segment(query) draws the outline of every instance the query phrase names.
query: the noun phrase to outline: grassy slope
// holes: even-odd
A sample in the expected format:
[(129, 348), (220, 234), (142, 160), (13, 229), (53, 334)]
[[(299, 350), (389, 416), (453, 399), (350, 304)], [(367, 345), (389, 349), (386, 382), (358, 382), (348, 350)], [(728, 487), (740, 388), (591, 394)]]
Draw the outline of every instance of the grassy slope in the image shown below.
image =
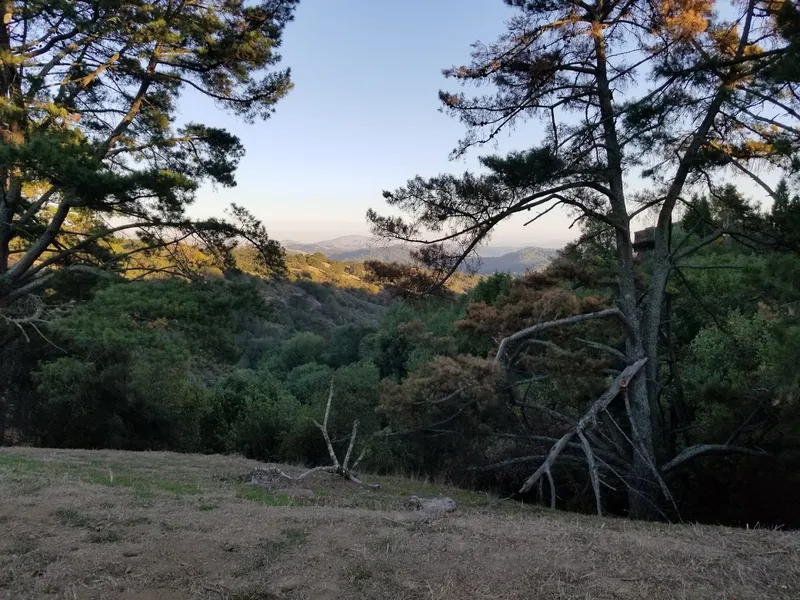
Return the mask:
[[(258, 463), (234, 457), (15, 448), (0, 450), (0, 532), (0, 598), (107, 598), (168, 600), (202, 598), (235, 600), (280, 598), (531, 599), (734, 598), (738, 599), (800, 598), (800, 533), (638, 523), (547, 511), (482, 495), (396, 478), (365, 478), (383, 485), (379, 492), (360, 488), (323, 473), (314, 475), (307, 489), (282, 494), (245, 486), (240, 479)], [(460, 509), (452, 515), (429, 522), (401, 508), (408, 494), (433, 495), (441, 492), (456, 498)]]

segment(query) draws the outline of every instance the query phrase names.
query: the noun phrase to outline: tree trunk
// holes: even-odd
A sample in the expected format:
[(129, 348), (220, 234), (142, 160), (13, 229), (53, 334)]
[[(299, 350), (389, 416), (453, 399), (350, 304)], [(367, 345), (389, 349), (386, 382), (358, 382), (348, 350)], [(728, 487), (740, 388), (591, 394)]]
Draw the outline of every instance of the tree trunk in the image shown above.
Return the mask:
[(626, 408), (631, 429), (631, 438), (634, 444), (632, 459), (632, 468), (628, 478), (629, 502), (629, 516), (638, 519), (651, 519), (658, 516), (657, 494), (659, 488), (655, 471), (656, 457), (657, 414), (653, 413), (648, 382), (651, 363), (658, 363), (657, 346), (653, 348), (647, 346), (647, 322), (642, 323), (641, 312), (636, 305), (633, 263), (633, 250), (629, 234), (618, 240), (618, 263), (620, 271), (620, 309), (634, 326), (634, 330), (626, 334), (626, 352), (629, 358), (647, 357), (649, 363), (633, 380), (627, 392)]
[[(608, 80), (606, 49), (603, 25), (595, 23), (593, 33), (597, 60), (596, 73), (598, 98), (603, 122), (603, 134), (607, 156), (611, 214), (615, 229), (618, 271), (619, 297), (619, 307), (632, 326), (626, 333), (626, 354), (631, 361), (647, 357), (649, 363), (657, 364), (657, 356), (651, 356), (646, 351), (642, 328), (641, 312), (638, 307), (634, 263), (634, 253), (630, 230), (630, 218), (625, 201), (622, 150), (618, 139), (615, 122), (616, 118), (611, 87)], [(632, 468), (628, 481), (630, 517), (644, 519), (654, 518), (658, 513), (655, 492), (658, 488), (654, 471), (655, 460), (654, 425), (645, 370), (634, 377), (627, 392), (626, 404), (635, 446), (633, 451)]]

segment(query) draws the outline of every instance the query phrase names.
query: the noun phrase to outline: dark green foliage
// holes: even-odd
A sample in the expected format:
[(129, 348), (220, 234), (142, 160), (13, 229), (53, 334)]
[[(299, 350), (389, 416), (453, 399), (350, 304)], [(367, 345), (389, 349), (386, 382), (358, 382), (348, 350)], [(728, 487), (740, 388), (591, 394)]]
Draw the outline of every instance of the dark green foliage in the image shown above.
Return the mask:
[(235, 362), (240, 352), (234, 336), (242, 318), (265, 310), (252, 285), (243, 284), (189, 284), (177, 281), (148, 281), (129, 284), (113, 285), (98, 292), (92, 300), (53, 324), (48, 333), (62, 350), (32, 373), (37, 391), (45, 402), (39, 406), (42, 443), (69, 446), (200, 449), (203, 445), (198, 425), (207, 410), (207, 385), (219, 376), (222, 365)]
[[(321, 419), (332, 379), (336, 379), (336, 396), (329, 429), (339, 445), (345, 443), (354, 419), (360, 419), (366, 439), (378, 426), (374, 410), (378, 400), (380, 380), (376, 366), (369, 362), (359, 363), (361, 341), (375, 328), (363, 325), (322, 326), (319, 333), (303, 331), (305, 320), (287, 321), (285, 327), (273, 321), (287, 317), (276, 297), (265, 291), (287, 288), (295, 298), (299, 289), (282, 282), (265, 282), (233, 275), (231, 279), (210, 283), (158, 280), (113, 284), (99, 289), (71, 311), (42, 328), (42, 334), (29, 342), (12, 335), (1, 349), (4, 368), (0, 427), (6, 440), (58, 446), (222, 452), (238, 452), (257, 459), (315, 463), (327, 460), (327, 451), (311, 418)], [(321, 313), (348, 306), (340, 317), (357, 322), (366, 316), (352, 312), (363, 304), (337, 305), (341, 291), (310, 286), (308, 298), (329, 303), (318, 307)], [(285, 338), (295, 327), (301, 330)]]
[[(119, 2), (29, 0), (3, 2), (0, 38), (0, 182), (0, 311), (29, 295), (52, 287), (56, 272), (142, 272), (134, 257), (170, 247), (189, 239), (215, 260), (218, 267), (232, 267), (232, 251), (244, 241), (257, 251), (249, 258), (267, 273), (283, 272), (283, 250), (268, 237), (262, 224), (240, 206), (232, 205), (228, 220), (193, 221), (185, 212), (203, 181), (230, 187), (244, 150), (239, 140), (225, 130), (203, 123), (177, 124), (179, 98), (185, 91), (200, 94), (248, 121), (267, 118), (292, 86), (288, 70), (275, 71), (282, 31), (292, 19), (296, 0), (179, 2), (131, 0)], [(164, 252), (164, 263), (153, 270), (192, 273), (183, 262)], [(127, 229), (137, 239), (121, 246), (113, 234)]]
[(343, 325), (333, 330), (331, 334), (331, 341), (326, 359), (327, 363), (337, 367), (357, 362), (361, 356), (361, 345), (364, 338), (375, 330), (373, 326)]
[[(311, 304), (320, 315), (347, 307), (349, 319), (360, 317), (361, 303), (341, 304), (344, 290), (307, 282), (283, 297), (284, 283), (238, 277), (211, 284), (161, 281), (115, 284), (99, 290), (43, 332), (58, 348), (37, 337), (29, 344), (13, 341), (2, 351), (10, 374), (4, 397), (25, 400), (6, 407), (7, 426), (18, 427), (28, 441), (50, 445), (242, 453), (255, 459), (316, 465), (328, 463), (327, 449), (312, 419), (321, 420), (332, 382), (335, 393), (328, 427), (338, 453), (345, 452), (354, 420), (361, 422), (356, 454), (369, 450), (362, 464), (372, 470), (452, 479), (464, 485), (512, 493), (563, 430), (565, 424), (524, 404), (545, 405), (574, 419), (611, 381), (602, 370), (621, 368), (608, 354), (582, 345), (576, 338), (600, 340), (614, 348), (623, 348), (618, 333), (608, 323), (590, 322), (577, 329), (550, 332), (544, 339), (555, 346), (521, 347), (510, 372), (501, 375), (491, 361), (499, 338), (540, 320), (595, 310), (607, 303), (608, 239), (587, 231), (582, 241), (564, 250), (548, 270), (521, 278), (502, 273), (486, 278), (466, 297), (395, 303), (373, 325), (320, 323), (308, 319)], [(787, 523), (786, 508), (777, 498), (789, 498), (797, 488), (800, 379), (793, 361), (800, 350), (800, 328), (793, 307), (800, 297), (798, 261), (783, 249), (754, 248), (727, 238), (705, 248), (674, 272), (669, 284), (670, 328), (664, 331), (680, 364), (680, 384), (664, 388), (664, 421), (673, 454), (696, 443), (725, 443), (735, 431), (737, 444), (769, 450), (771, 458), (741, 455), (704, 458), (675, 472), (668, 479), (685, 517), (740, 523), (754, 518)], [(592, 510), (581, 455), (570, 450), (571, 460), (555, 467), (562, 507)], [(676, 239), (698, 239), (682, 222), (672, 229)], [(609, 510), (623, 510), (624, 501), (610, 490), (606, 495)], [(776, 497), (767, 504), (759, 504), (756, 486)], [(618, 406), (611, 409), (616, 420), (624, 417)], [(721, 210), (710, 202), (712, 219)]]
[[(204, 180), (230, 187), (244, 149), (234, 135), (201, 122), (176, 126), (179, 93), (188, 86), (246, 119), (265, 118), (291, 86), (287, 71), (274, 72), (282, 30), (291, 19), (294, 1), (127, 2), (6, 2), (0, 42), (0, 335), (0, 428), (5, 438), (45, 445), (240, 453), (258, 460), (324, 464), (329, 454), (316, 425), (333, 397), (327, 427), (337, 452), (345, 451), (355, 420), (361, 425), (356, 455), (369, 451), (364, 465), (378, 471), (405, 471), (513, 494), (557, 442), (630, 364), (646, 365), (589, 425), (586, 440), (573, 437), (552, 469), (562, 507), (594, 511), (585, 443), (593, 447), (607, 512), (733, 523), (798, 524), (795, 503), (800, 491), (800, 317), (800, 201), (796, 149), (798, 12), (792, 3), (737, 3), (742, 27), (726, 26), (701, 3), (564, 3), (506, 0), (519, 11), (496, 44), (475, 47), (472, 63), (445, 73), (460, 82), (491, 83), (489, 95), (439, 94), (444, 103), (470, 129), (457, 154), (538, 111), (549, 121), (543, 137), (530, 150), (480, 158), (482, 173), (416, 178), (384, 198), (405, 217), (368, 214), (376, 231), (401, 243), (380, 251), (414, 263), (340, 262), (319, 253), (289, 256), (287, 281), (270, 277), (283, 271), (283, 252), (251, 214), (234, 205), (227, 221), (189, 222), (184, 211)], [(456, 270), (503, 219), (521, 213), (534, 221), (558, 204), (576, 215), (582, 235), (542, 270), (519, 277), (497, 273), (478, 282)], [(722, 178), (726, 167), (751, 176), (774, 200), (769, 214)], [(534, 247), (486, 263), (490, 271), (548, 264), (552, 253)], [(747, 170), (766, 161), (785, 176), (774, 190)], [(499, 344), (515, 333), (545, 323), (532, 337)], [(636, 170), (648, 187), (632, 195), (628, 177)], [(119, 221), (138, 235), (119, 237), (106, 223)], [(656, 87), (652, 94), (622, 81), (636, 78)], [(543, 499), (545, 486), (525, 493), (523, 500)], [(34, 31), (44, 38), (27, 46), (21, 36)], [(628, 65), (633, 43), (643, 62)], [(657, 225), (635, 232), (643, 216)], [(138, 279), (123, 285), (121, 273)]]
[(482, 280), (481, 280), (469, 294), (470, 299), (476, 302), (482, 302), (489, 305), (495, 305), (500, 299), (509, 295), (511, 290), (512, 276), (507, 273), (498, 273)]
[(314, 362), (308, 362), (300, 365), (288, 371), (280, 372), (276, 375), (284, 381), (287, 388), (298, 401), (305, 405), (310, 405), (318, 402), (321, 397), (328, 391), (333, 374), (333, 370), (327, 365)]
[(288, 372), (295, 368), (308, 363), (321, 363), (326, 350), (326, 341), (322, 336), (308, 332), (302, 332), (296, 334), (284, 342), (273, 355), (266, 360), (265, 367), (270, 370), (281, 372)]
[(285, 445), (293, 443), (297, 433), (294, 428), (309, 416), (302, 406), (281, 384), (267, 373), (245, 370), (234, 372), (219, 382), (213, 389), (211, 400), (212, 409), (209, 420), (214, 426), (216, 446), (211, 450), (240, 452), (248, 457), (264, 460), (277, 460), (286, 459), (284, 452)]
[(455, 327), (455, 321), (464, 314), (463, 303), (434, 298), (429, 300), (410, 304), (398, 303), (391, 308), (378, 331), (364, 338), (362, 343), (361, 354), (373, 361), (378, 368), (382, 378), (401, 379), (405, 377), (409, 370), (440, 354), (454, 354), (461, 338)]

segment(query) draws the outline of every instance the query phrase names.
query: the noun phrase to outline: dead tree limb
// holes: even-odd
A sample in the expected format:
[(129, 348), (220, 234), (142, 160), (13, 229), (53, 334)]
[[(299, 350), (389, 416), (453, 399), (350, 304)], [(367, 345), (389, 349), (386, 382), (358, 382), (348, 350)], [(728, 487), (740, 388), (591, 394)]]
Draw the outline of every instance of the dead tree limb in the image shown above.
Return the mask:
[(316, 472), (324, 471), (327, 472), (334, 472), (334, 467), (330, 466), (319, 466), (306, 471), (297, 477), (293, 477), (283, 474), (292, 479), (299, 481)]
[(685, 449), (672, 459), (661, 467), (660, 472), (665, 474), (689, 461), (704, 455), (717, 454), (730, 454), (735, 453), (759, 456), (763, 456), (767, 455), (766, 451), (738, 446), (732, 446), (725, 444), (699, 444)]
[(356, 439), (359, 422), (356, 418), (353, 424), (350, 440), (345, 456), (342, 466), (343, 470), (347, 470), (350, 459), (355, 442)]
[(600, 479), (594, 453), (590, 444), (584, 432), (579, 430), (577, 433), (584, 451), (595, 498), (597, 515), (602, 517), (602, 502), (600, 486)]
[(497, 363), (501, 362), (505, 356), (507, 347), (511, 344), (527, 338), (535, 334), (548, 329), (564, 325), (569, 325), (595, 319), (599, 319), (609, 317), (615, 317), (621, 321), (625, 327), (630, 329), (632, 326), (626, 316), (617, 308), (609, 308), (597, 312), (581, 314), (537, 324), (521, 330), (502, 339), (500, 343), (494, 360)]
[(351, 471), (356, 469), (357, 467), (360, 463), (362, 459), (366, 456), (367, 452), (367, 448), (365, 447), (359, 455), (354, 463), (351, 468)]
[(638, 360), (624, 369), (622, 373), (616, 378), (608, 390), (597, 399), (587, 412), (551, 449), (546, 460), (524, 483), (519, 493), (527, 493), (536, 483), (542, 475), (549, 471), (561, 453), (577, 432), (582, 431), (588, 426), (596, 422), (598, 413), (604, 409), (614, 400), (621, 390), (627, 388), (630, 381), (641, 369), (647, 361), (646, 357)]
[(334, 391), (333, 381), (331, 381), (324, 417), (322, 424), (312, 418), (312, 421), (322, 432), (332, 464), (328, 466), (322, 466), (311, 469), (292, 479), (300, 480), (315, 472), (323, 471), (339, 475), (345, 479), (359, 485), (373, 489), (377, 489), (379, 485), (362, 482), (353, 471), (367, 452), (364, 448), (352, 468), (349, 468), (350, 458), (356, 442), (359, 420), (354, 420), (348, 447), (343, 462), (339, 461), (332, 444), (327, 428)]
[(332, 445), (327, 429), (328, 419), (334, 391), (333, 381), (332, 380), (330, 387), (323, 423), (321, 424), (312, 418), (312, 422), (319, 428), (322, 433), (331, 459), (334, 467), (338, 469), (340, 465)]
[(553, 476), (552, 475), (551, 471), (548, 467), (545, 473), (548, 479), (550, 487), (551, 497), (550, 508), (554, 510), (556, 507), (556, 490)]
[(45, 305), (42, 299), (38, 296), (34, 295), (26, 296), (27, 308), (31, 314), (23, 315), (15, 315), (9, 314), (0, 307), (0, 320), (4, 321), (10, 326), (17, 328), (28, 344), (31, 340), (25, 328), (30, 328), (38, 334), (41, 339), (58, 350), (65, 354), (68, 352), (59, 346), (46, 336), (40, 328), (40, 325), (46, 325), (50, 322), (44, 318), (45, 309)]

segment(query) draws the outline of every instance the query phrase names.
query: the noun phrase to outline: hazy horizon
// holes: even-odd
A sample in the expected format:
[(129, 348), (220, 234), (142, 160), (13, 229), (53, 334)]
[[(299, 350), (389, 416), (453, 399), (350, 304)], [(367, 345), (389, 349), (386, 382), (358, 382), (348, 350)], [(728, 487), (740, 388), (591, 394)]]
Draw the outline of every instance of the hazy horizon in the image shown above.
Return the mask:
[[(371, 235), (367, 229), (365, 233), (356, 233), (348, 232), (332, 235), (326, 235), (322, 229), (318, 235), (314, 233), (314, 228), (310, 231), (274, 228), (270, 232), (271, 237), (281, 242), (291, 242), (303, 244), (316, 244), (333, 241), (342, 238), (352, 236), (370, 238), (376, 242), (381, 241)], [(567, 242), (561, 242), (557, 240), (548, 241), (545, 237), (533, 243), (528, 240), (522, 239), (517, 240), (505, 238), (493, 238), (485, 245), (492, 248), (501, 247), (513, 247), (517, 248), (536, 247), (555, 249), (563, 247)], [(402, 242), (387, 240), (386, 244), (398, 244)], [(289, 232), (289, 235), (280, 235), (282, 231)]]

